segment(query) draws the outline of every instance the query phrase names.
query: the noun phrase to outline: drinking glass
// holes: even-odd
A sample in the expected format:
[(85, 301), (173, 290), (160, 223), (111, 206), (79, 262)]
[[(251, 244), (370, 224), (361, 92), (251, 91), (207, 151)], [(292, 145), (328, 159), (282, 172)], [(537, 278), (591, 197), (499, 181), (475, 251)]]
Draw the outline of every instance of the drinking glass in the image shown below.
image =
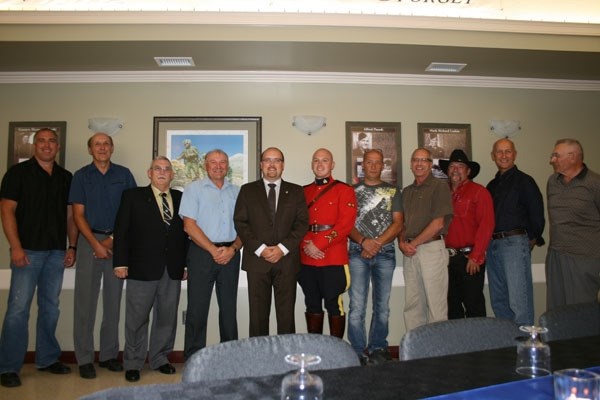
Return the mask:
[(551, 374), (550, 361), (550, 347), (541, 341), (539, 334), (547, 332), (547, 328), (532, 326), (521, 326), (520, 330), (529, 334), (529, 339), (518, 343), (517, 350), (516, 373), (530, 377), (537, 377)]
[(567, 369), (554, 372), (554, 400), (596, 400), (600, 399), (600, 375), (593, 373), (593, 372), (580, 369)]
[(323, 390), (323, 383), (321, 378), (315, 375), (309, 374), (306, 367), (317, 364), (321, 362), (321, 358), (316, 355), (301, 353), (303, 354), (293, 354), (285, 356), (285, 361), (294, 365), (299, 366), (299, 370), (290, 374), (286, 375), (282, 381), (281, 392), (281, 400), (322, 400)]

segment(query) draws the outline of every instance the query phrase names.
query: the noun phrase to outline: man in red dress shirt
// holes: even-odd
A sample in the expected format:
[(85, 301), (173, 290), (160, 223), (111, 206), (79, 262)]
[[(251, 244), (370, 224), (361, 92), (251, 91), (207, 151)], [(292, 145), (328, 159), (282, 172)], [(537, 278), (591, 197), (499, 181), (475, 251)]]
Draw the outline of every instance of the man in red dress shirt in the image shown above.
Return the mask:
[(449, 160), (440, 160), (440, 167), (447, 176), (452, 196), (452, 201), (454, 216), (444, 239), (449, 255), (448, 319), (454, 319), (468, 317), (481, 317), (486, 316), (485, 298), (483, 294), (483, 290), (485, 275), (485, 254), (491, 238), (495, 223), (492, 197), (486, 188), (471, 181), (479, 172), (480, 168), (479, 164), (469, 160), (466, 154), (460, 149), (456, 149), (452, 153)]
[(309, 213), (309, 229), (300, 245), (301, 251), (301, 269), (298, 277), (298, 281), (303, 290), (305, 298), (307, 328), (309, 333), (322, 333), (324, 317), (323, 304), (328, 314), (330, 332), (331, 336), (343, 337), (345, 329), (345, 314), (343, 306), (342, 295), (350, 285), (348, 262), (347, 238), (353, 228), (356, 216), (356, 200), (353, 188), (342, 182), (333, 179), (331, 173), (335, 165), (332, 154), (329, 150), (320, 148), (313, 155), (311, 165), (315, 178), (314, 182), (304, 187), (304, 191)]

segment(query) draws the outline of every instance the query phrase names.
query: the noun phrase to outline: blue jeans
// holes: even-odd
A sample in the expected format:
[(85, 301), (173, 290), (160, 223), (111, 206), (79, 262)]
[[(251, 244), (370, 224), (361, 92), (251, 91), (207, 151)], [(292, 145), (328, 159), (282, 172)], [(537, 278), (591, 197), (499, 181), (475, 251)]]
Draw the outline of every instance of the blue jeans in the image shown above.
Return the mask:
[[(366, 259), (360, 256), (362, 249), (360, 245), (350, 242), (349, 259), (351, 282), (349, 291), (348, 338), (357, 354), (361, 355), (366, 348), (369, 353), (379, 349), (387, 349), (388, 345), (387, 336), (388, 336), (389, 304), (394, 270), (396, 265), (395, 260), (395, 249), (392, 243), (385, 245), (373, 259)], [(372, 299), (373, 307), (368, 343), (365, 326), (365, 318), (370, 282), (373, 287)]]
[(533, 287), (532, 282), (531, 255), (529, 245), (529, 239), (527, 234), (492, 240), (487, 251), (487, 270), (491, 304), (496, 317), (515, 321), (519, 325), (534, 325), (534, 318)]
[(37, 287), (38, 317), (37, 316), (35, 361), (36, 367), (41, 368), (46, 367), (58, 361), (61, 354), (61, 349), (55, 335), (59, 314), (59, 296), (62, 288), (64, 269), (64, 259), (65, 251), (61, 250), (41, 251), (26, 251), (30, 264), (24, 267), (16, 267), (11, 264), (11, 282), (7, 307), (0, 339), (0, 373), (13, 372), (17, 373), (21, 370), (28, 347), (28, 324), (32, 300)]

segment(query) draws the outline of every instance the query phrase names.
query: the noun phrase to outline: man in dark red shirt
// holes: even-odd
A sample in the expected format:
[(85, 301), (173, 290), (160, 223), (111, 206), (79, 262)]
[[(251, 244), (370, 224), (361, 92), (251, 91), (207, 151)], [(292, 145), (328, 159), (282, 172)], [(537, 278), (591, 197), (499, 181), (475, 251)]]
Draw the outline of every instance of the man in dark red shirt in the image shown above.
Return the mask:
[(483, 290), (485, 275), (485, 254), (491, 238), (495, 223), (493, 203), (490, 193), (483, 186), (471, 181), (479, 172), (480, 168), (479, 164), (469, 160), (466, 154), (460, 149), (456, 149), (452, 153), (449, 160), (440, 160), (440, 167), (447, 176), (452, 196), (452, 201), (454, 216), (444, 239), (449, 255), (448, 319), (454, 319), (468, 317), (479, 317), (486, 316), (485, 298), (483, 294)]

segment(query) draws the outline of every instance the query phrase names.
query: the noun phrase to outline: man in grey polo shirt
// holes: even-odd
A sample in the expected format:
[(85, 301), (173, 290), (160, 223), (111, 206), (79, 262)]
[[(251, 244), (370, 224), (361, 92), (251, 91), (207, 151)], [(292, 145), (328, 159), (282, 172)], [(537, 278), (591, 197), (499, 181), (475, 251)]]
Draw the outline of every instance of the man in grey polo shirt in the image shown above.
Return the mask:
[(546, 260), (547, 310), (552, 309), (562, 305), (596, 301), (600, 287), (600, 175), (589, 169), (584, 163), (584, 154), (581, 144), (575, 139), (558, 139), (549, 160), (555, 173), (549, 177), (547, 184), (548, 208), (550, 227), (550, 243)]
[(405, 215), (405, 225), (398, 237), (398, 245), (404, 256), (405, 301), (404, 316), (405, 326), (407, 331), (428, 323), (447, 319), (448, 264), (449, 256), (442, 236), (447, 232), (453, 213), (450, 192), (447, 183), (432, 176), (432, 159), (430, 151), (424, 148), (418, 148), (413, 152), (410, 165), (415, 179), (414, 183), (406, 187), (403, 192), (403, 207)]

